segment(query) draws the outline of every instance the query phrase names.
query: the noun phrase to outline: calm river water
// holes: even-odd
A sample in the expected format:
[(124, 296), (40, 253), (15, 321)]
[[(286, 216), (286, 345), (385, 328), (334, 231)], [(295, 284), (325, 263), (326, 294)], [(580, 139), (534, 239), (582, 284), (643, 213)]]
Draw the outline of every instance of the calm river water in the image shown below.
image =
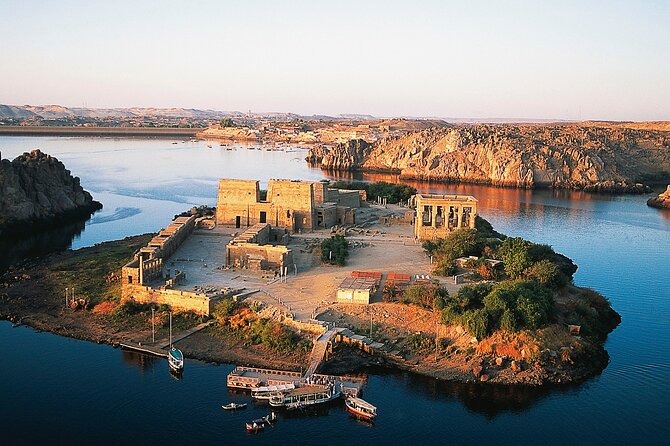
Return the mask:
[[(550, 245), (573, 259), (579, 266), (575, 283), (596, 289), (609, 298), (624, 320), (606, 342), (611, 362), (602, 374), (578, 386), (537, 389), (449, 384), (404, 373), (371, 372), (364, 396), (378, 406), (380, 414), (374, 427), (352, 420), (339, 405), (313, 415), (279, 419), (277, 426), (255, 436), (244, 432), (244, 422), (268, 412), (265, 407), (252, 405), (245, 411), (224, 414), (219, 405), (229, 401), (250, 401), (246, 395), (228, 393), (224, 378), (233, 365), (216, 366), (188, 360), (183, 381), (172, 378), (164, 361), (135, 355), (107, 346), (68, 339), (0, 321), (2, 361), (0, 368), (0, 444), (277, 444), (367, 444), (668, 444), (670, 437), (670, 213), (646, 207), (647, 196), (604, 196), (570, 192), (522, 191), (475, 186), (414, 185), (425, 191), (474, 194), (480, 201), (479, 210), (500, 231)], [(164, 227), (174, 214), (197, 204), (214, 204), (218, 177), (257, 179), (282, 178), (321, 180), (323, 172), (305, 166), (305, 150), (268, 151), (241, 145), (230, 151), (214, 143), (148, 139), (38, 137), (0, 137), (0, 151), (5, 159), (37, 147), (63, 161), (104, 206), (71, 242), (73, 249)], [(10, 256), (8, 247), (0, 256)]]

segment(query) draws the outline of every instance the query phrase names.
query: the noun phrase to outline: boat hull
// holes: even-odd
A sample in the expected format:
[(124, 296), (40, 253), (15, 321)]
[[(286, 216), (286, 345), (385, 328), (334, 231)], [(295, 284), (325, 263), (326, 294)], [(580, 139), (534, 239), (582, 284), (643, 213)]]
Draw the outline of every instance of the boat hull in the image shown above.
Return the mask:
[(368, 421), (373, 421), (376, 417), (376, 415), (371, 414), (363, 412), (355, 408), (345, 404), (346, 411), (353, 415), (357, 418)]

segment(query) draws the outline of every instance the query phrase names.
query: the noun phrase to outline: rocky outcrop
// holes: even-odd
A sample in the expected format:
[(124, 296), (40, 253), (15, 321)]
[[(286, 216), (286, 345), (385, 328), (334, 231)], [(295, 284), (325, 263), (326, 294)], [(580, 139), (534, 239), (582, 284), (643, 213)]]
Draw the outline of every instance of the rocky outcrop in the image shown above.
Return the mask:
[(656, 197), (652, 197), (647, 201), (647, 205), (653, 207), (663, 209), (670, 209), (670, 185), (668, 185), (666, 191), (660, 194)]
[(21, 232), (26, 232), (36, 227), (52, 227), (67, 221), (89, 216), (93, 212), (101, 208), (101, 204), (93, 200), (90, 194), (81, 187), (79, 177), (73, 177), (63, 164), (56, 159), (37, 150), (21, 155), (12, 161), (4, 160), (0, 161), (0, 236)]
[(612, 127), (572, 125), (475, 125), (453, 128), (435, 128), (414, 132), (368, 144), (358, 140), (336, 146), (325, 154), (320, 154), (322, 169), (346, 171), (386, 171), (400, 174), (401, 178), (431, 181), (477, 183), (525, 188), (544, 187), (616, 192), (643, 192), (647, 190), (643, 182), (670, 177), (670, 133), (665, 131)]
[[(352, 167), (364, 164), (371, 151), (373, 146), (369, 143), (362, 139), (355, 139), (347, 142), (338, 144), (333, 150), (328, 151), (322, 155), (321, 165), (324, 168), (332, 170), (352, 170)], [(310, 150), (309, 156), (312, 152)]]

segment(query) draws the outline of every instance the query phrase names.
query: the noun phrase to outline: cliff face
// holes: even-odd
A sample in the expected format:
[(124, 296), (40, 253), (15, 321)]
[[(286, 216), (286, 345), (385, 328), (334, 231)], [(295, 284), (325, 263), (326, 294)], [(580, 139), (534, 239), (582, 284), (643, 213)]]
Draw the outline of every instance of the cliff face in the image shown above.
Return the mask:
[(476, 125), (450, 129), (436, 128), (409, 133), (403, 136), (381, 140), (371, 145), (359, 140), (337, 146), (325, 154), (321, 154), (321, 168), (331, 170), (391, 171), (401, 174), (401, 178), (454, 182), (465, 182), (529, 188), (536, 187), (547, 187), (610, 191), (644, 192), (643, 182), (670, 177), (670, 133), (665, 131), (630, 129), (618, 127), (523, 125)]
[(0, 236), (15, 232), (24, 232), (35, 226), (50, 226), (66, 220), (89, 215), (96, 210), (102, 208), (101, 204), (93, 200), (90, 194), (81, 187), (78, 177), (73, 177), (63, 164), (56, 159), (37, 150), (25, 153), (12, 161), (4, 160), (0, 161)]
[(670, 185), (668, 185), (666, 191), (662, 193), (655, 197), (650, 198), (647, 202), (648, 206), (665, 209), (670, 209)]

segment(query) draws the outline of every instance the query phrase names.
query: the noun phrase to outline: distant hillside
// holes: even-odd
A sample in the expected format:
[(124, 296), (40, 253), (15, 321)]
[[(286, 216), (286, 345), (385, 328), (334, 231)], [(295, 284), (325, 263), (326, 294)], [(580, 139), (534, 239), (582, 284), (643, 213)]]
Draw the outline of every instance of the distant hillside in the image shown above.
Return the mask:
[(103, 119), (108, 118), (134, 118), (151, 117), (184, 118), (217, 119), (225, 117), (243, 116), (241, 112), (235, 112), (178, 108), (141, 108), (137, 107), (125, 108), (99, 108), (65, 107), (57, 105), (42, 105), (38, 106), (26, 105), (22, 106), (0, 105), (0, 118), (35, 118), (48, 119), (81, 118)]

